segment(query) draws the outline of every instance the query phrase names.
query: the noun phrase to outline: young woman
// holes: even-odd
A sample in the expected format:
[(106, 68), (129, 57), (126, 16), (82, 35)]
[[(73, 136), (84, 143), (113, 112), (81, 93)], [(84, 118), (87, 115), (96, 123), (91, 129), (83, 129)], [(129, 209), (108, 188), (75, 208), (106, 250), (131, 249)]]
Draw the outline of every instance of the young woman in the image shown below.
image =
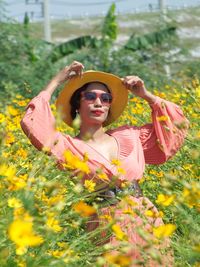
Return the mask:
[[(128, 76), (122, 79), (109, 73), (94, 71), (83, 72), (84, 66), (79, 62), (75, 62), (61, 70), (50, 82), (42, 92), (29, 103), (27, 110), (21, 122), (22, 128), (37, 150), (47, 146), (59, 162), (64, 162), (64, 153), (67, 149), (80, 158), (84, 157), (85, 153), (89, 154), (88, 164), (91, 172), (82, 180), (95, 176), (98, 170), (102, 169), (106, 176), (112, 183), (111, 189), (109, 183), (101, 181), (103, 190), (100, 195), (110, 204), (101, 209), (101, 214), (110, 215), (114, 218), (124, 217), (118, 223), (126, 234), (131, 247), (127, 254), (134, 260), (141, 259), (141, 252), (138, 247), (145, 246), (147, 241), (138, 234), (136, 228), (143, 227), (143, 216), (146, 210), (151, 210), (156, 213), (158, 212), (150, 200), (142, 196), (137, 181), (141, 180), (146, 164), (162, 164), (174, 155), (183, 143), (188, 127), (188, 122), (179, 107), (173, 103), (160, 98), (147, 91), (142, 80), (136, 76)], [(118, 118), (126, 106), (128, 98), (128, 90), (135, 95), (142, 98), (148, 102), (152, 110), (152, 123), (139, 127), (125, 125), (113, 130), (104, 131), (104, 126), (108, 125)], [(66, 81), (68, 81), (57, 99), (57, 108), (62, 111), (64, 121), (71, 127), (76, 115), (80, 116), (80, 133), (75, 137), (65, 135), (55, 130), (55, 121), (49, 105), (49, 101), (55, 89)], [(138, 215), (133, 215), (134, 219), (130, 215), (123, 212), (120, 201), (116, 201), (116, 195), (122, 188), (122, 183), (129, 181), (130, 201), (137, 204)], [(88, 223), (88, 231), (96, 229), (102, 221), (96, 214)], [(158, 226), (163, 224), (162, 219), (155, 216), (155, 218), (149, 217), (145, 229), (151, 226)], [(172, 266), (172, 257), (161, 255), (163, 261), (162, 266)], [(124, 171), (119, 174), (119, 168), (111, 162), (116, 159), (122, 162), (120, 166)], [(116, 237), (112, 236), (105, 241), (114, 245), (118, 243)], [(147, 266), (159, 266), (161, 265), (147, 258)], [(116, 178), (113, 186), (112, 177)], [(135, 262), (132, 266), (137, 266)]]

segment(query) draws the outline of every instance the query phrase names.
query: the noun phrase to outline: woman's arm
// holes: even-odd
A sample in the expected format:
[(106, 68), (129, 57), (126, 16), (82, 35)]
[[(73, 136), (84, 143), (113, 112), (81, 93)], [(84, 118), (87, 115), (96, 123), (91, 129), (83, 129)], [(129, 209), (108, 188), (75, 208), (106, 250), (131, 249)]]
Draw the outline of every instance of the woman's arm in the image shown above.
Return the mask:
[(142, 79), (137, 76), (126, 76), (126, 77), (122, 79), (123, 84), (125, 85), (128, 90), (129, 90), (135, 95), (142, 98), (148, 102), (149, 104), (153, 104), (156, 100), (156, 96), (155, 96), (147, 90)]
[(35, 147), (40, 150), (46, 148), (59, 159), (62, 159), (63, 155), (63, 151), (67, 148), (66, 138), (62, 134), (56, 130), (55, 123), (55, 119), (50, 107), (49, 101), (53, 93), (58, 86), (62, 84), (71, 77), (75, 75), (82, 75), (83, 65), (80, 63), (75, 61), (70, 65), (59, 72), (38, 95), (31, 100), (26, 109), (26, 112), (23, 117), (21, 121), (21, 126), (24, 132)]
[(73, 61), (69, 66), (67, 66), (60, 71), (47, 85), (43, 90), (48, 92), (48, 93), (51, 97), (53, 93), (58, 87), (59, 86), (71, 78), (71, 77), (76, 76), (81, 76), (84, 68), (83, 64), (77, 61)]
[(135, 76), (128, 76), (123, 79), (123, 82), (130, 91), (134, 94), (146, 100), (149, 104), (152, 110), (152, 123), (139, 127), (140, 133), (140, 140), (143, 148), (145, 160), (146, 164), (159, 164), (163, 163), (174, 155), (179, 149), (182, 145), (186, 136), (189, 123), (179, 106), (169, 101), (163, 99), (148, 92), (144, 85), (144, 83), (139, 77)]

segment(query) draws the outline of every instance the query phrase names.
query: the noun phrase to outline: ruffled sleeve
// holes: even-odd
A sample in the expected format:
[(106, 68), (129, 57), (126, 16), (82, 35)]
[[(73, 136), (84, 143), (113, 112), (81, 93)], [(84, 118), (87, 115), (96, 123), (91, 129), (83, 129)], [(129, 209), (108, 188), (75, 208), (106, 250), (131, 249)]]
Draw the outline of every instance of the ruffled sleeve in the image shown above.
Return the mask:
[(160, 98), (161, 97), (156, 97), (156, 101), (151, 105), (152, 111), (152, 122), (154, 123), (143, 125), (145, 126), (140, 127), (140, 138), (142, 145), (145, 159), (145, 163), (150, 164), (162, 164), (170, 158), (176, 153), (183, 143), (189, 126), (189, 121), (185, 117), (180, 107), (173, 103)]
[(24, 116), (21, 121), (21, 126), (24, 132), (30, 140), (35, 147), (40, 150), (44, 148), (48, 150), (53, 154), (59, 159), (63, 159), (63, 154), (64, 148), (67, 148), (65, 142), (65, 138), (60, 132), (56, 131), (55, 126), (55, 119), (52, 113), (49, 103), (50, 98), (50, 94), (46, 91), (42, 91), (39, 95), (32, 99), (28, 105)]

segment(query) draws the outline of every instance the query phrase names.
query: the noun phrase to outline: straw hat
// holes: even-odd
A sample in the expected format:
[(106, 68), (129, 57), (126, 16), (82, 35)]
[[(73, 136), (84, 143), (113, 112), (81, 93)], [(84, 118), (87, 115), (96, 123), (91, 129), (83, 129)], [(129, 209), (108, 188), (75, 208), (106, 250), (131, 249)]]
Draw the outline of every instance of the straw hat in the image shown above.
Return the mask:
[(128, 99), (128, 91), (124, 85), (123, 85), (122, 81), (119, 77), (112, 74), (98, 71), (94, 71), (90, 70), (83, 73), (82, 77), (78, 76), (71, 78), (65, 85), (63, 89), (60, 93), (57, 99), (56, 104), (57, 109), (62, 112), (64, 122), (72, 127), (72, 122), (73, 122), (72, 118), (70, 114), (71, 109), (70, 100), (74, 92), (85, 84), (91, 82), (101, 82), (107, 85), (112, 95), (113, 99), (110, 107), (110, 111), (107, 119), (104, 123), (104, 127), (108, 125), (117, 119), (121, 114), (126, 106)]

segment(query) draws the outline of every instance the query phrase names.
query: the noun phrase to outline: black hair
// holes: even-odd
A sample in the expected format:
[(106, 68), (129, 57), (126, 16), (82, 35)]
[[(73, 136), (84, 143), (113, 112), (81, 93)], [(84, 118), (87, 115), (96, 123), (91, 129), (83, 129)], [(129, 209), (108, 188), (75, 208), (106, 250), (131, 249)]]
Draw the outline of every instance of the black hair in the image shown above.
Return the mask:
[(76, 90), (72, 95), (70, 101), (71, 109), (70, 114), (73, 121), (76, 117), (76, 113), (78, 109), (79, 111), (80, 105), (81, 93), (86, 90), (91, 83), (95, 83), (96, 82), (101, 84), (105, 86), (109, 93), (110, 93), (110, 91), (107, 85), (103, 83), (98, 81), (93, 81), (95, 82), (90, 82), (85, 84), (81, 87)]

